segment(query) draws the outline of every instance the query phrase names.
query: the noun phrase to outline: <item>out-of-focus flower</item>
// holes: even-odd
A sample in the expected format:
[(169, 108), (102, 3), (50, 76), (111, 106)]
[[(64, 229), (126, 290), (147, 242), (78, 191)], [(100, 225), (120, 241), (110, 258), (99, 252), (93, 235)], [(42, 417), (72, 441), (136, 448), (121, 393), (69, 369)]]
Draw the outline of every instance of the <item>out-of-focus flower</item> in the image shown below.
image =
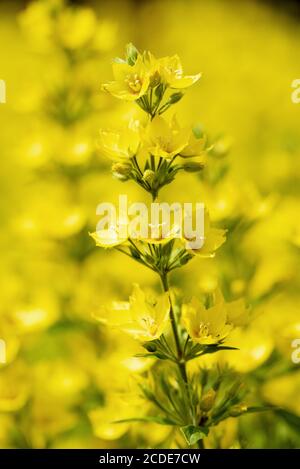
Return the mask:
[(31, 444), (35, 448), (43, 448), (47, 447), (47, 442), (57, 436), (73, 429), (77, 422), (76, 413), (57, 399), (49, 399), (49, 397), (45, 398), (40, 394), (37, 393), (34, 399), (31, 407), (29, 416), (31, 425), (25, 426), (26, 430), (26, 435)]
[(25, 364), (15, 363), (11, 367), (1, 370), (0, 377), (0, 412), (15, 412), (22, 408), (26, 403), (28, 399), (29, 395), (29, 389), (28, 376), (26, 376), (26, 368)]
[(274, 405), (286, 408), (300, 416), (300, 404), (298, 396), (299, 396), (300, 376), (299, 372), (297, 373), (293, 373), (277, 377), (266, 382), (263, 387), (263, 395), (268, 401)]
[(58, 317), (58, 306), (56, 303), (55, 298), (51, 298), (48, 293), (40, 289), (38, 297), (33, 299), (32, 302), (25, 303), (17, 306), (12, 315), (12, 319), (19, 333), (25, 333), (34, 332), (45, 329), (55, 322)]
[(88, 45), (96, 31), (97, 20), (94, 11), (89, 8), (85, 8), (75, 9), (67, 8), (59, 14), (56, 26), (58, 37), (64, 47), (68, 49), (76, 49)]
[(33, 47), (43, 52), (57, 48), (57, 51), (62, 50), (68, 53), (75, 54), (79, 52), (82, 59), (89, 57), (96, 53), (108, 51), (114, 44), (116, 37), (116, 24), (108, 20), (98, 21), (95, 13), (93, 9), (86, 7), (80, 7), (74, 8), (68, 6), (66, 1), (62, 0), (46, 0), (42, 1), (37, 0), (32, 2), (20, 16), (20, 23), (24, 31), (28, 37)]
[(219, 359), (229, 364), (238, 371), (246, 373), (255, 369), (265, 362), (271, 354), (274, 345), (269, 333), (259, 331), (254, 322), (250, 325), (252, 326), (243, 329), (239, 328), (234, 329), (230, 335), (227, 344), (239, 348), (238, 353), (234, 353), (237, 351), (232, 351), (220, 352)]
[(105, 19), (100, 21), (97, 27), (94, 38), (93, 43), (93, 49), (105, 52), (111, 49), (114, 45), (116, 41), (117, 33), (117, 24), (109, 20)]
[(227, 319), (229, 323), (236, 327), (241, 327), (246, 325), (249, 321), (249, 308), (247, 308), (244, 298), (240, 298), (236, 300), (228, 302), (225, 301), (224, 297), (220, 288), (216, 288), (213, 294), (214, 302), (217, 304), (223, 304), (226, 310), (227, 315)]
[(96, 408), (90, 411), (88, 415), (92, 425), (94, 433), (97, 437), (106, 440), (116, 440), (126, 433), (130, 427), (130, 423), (127, 422), (123, 423), (115, 423), (116, 421), (128, 419), (133, 416), (134, 409), (131, 402), (127, 406), (121, 396), (110, 395), (107, 400), (105, 406)]
[(20, 15), (19, 20), (21, 25), (33, 46), (42, 51), (50, 49), (52, 46), (53, 20), (52, 13), (61, 8), (63, 4), (63, 0), (50, 0), (42, 2), (36, 1), (30, 3), (24, 12)]
[[(122, 380), (121, 387), (113, 389), (109, 388), (109, 392), (104, 406), (99, 406), (91, 410), (88, 415), (92, 425), (94, 433), (97, 437), (106, 440), (116, 440), (125, 434), (132, 426), (131, 422), (122, 422), (122, 420), (126, 420), (131, 418), (139, 412), (141, 415), (141, 408), (143, 407), (143, 414), (149, 406), (141, 396), (137, 380), (133, 379), (127, 375), (127, 381), (124, 374), (125, 379)], [(106, 442), (104, 446), (108, 446)]]
[[(66, 407), (69, 402), (70, 404), (81, 400), (81, 394), (88, 384), (88, 377), (85, 373), (79, 366), (75, 367), (73, 366), (71, 361), (58, 359), (48, 363), (44, 362), (36, 365), (34, 371), (34, 383), (36, 389), (43, 389), (43, 397), (52, 400), (59, 397), (61, 402), (63, 402)], [(79, 349), (77, 353), (81, 353)]]

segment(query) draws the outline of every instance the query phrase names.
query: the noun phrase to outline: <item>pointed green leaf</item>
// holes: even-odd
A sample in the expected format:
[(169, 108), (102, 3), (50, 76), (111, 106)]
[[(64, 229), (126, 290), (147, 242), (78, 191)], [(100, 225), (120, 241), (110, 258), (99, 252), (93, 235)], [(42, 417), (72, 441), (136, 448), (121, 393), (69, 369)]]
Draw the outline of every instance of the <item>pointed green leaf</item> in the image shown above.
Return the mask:
[(176, 425), (176, 422), (174, 422), (170, 419), (164, 417), (160, 417), (151, 416), (147, 417), (136, 417), (114, 421), (115, 424), (137, 422), (150, 422), (157, 423), (163, 425), (172, 425), (170, 426)]
[(136, 47), (131, 43), (128, 43), (126, 47), (126, 59), (128, 64), (132, 66), (134, 65), (137, 59), (138, 55), (138, 51)]
[(200, 440), (207, 436), (210, 430), (206, 427), (195, 426), (191, 425), (188, 425), (180, 428), (188, 444), (191, 446), (195, 444)]

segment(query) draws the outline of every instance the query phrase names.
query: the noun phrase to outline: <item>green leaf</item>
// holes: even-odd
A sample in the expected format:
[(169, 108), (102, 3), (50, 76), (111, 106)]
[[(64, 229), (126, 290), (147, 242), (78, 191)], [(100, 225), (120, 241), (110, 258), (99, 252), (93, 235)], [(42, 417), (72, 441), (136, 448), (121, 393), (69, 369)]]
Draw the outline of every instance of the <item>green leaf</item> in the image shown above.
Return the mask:
[(204, 354), (213, 353), (224, 350), (240, 350), (236, 347), (228, 346), (216, 345), (218, 346), (212, 346), (214, 347), (209, 346), (204, 350)]
[(156, 357), (154, 353), (137, 353), (139, 354), (135, 354), (134, 357), (137, 358), (150, 358), (150, 357), (154, 358)]
[(231, 417), (239, 417), (239, 416), (251, 413), (255, 413), (269, 411), (276, 409), (276, 407), (271, 405), (254, 406), (246, 407), (245, 406), (236, 404), (238, 405), (234, 405), (229, 409), (228, 414)]
[(160, 102), (163, 96), (164, 92), (164, 83), (163, 85), (162, 83), (158, 85), (155, 89), (155, 95), (157, 99), (157, 101), (159, 101)]
[[(277, 409), (277, 407), (272, 405), (264, 405), (260, 406), (252, 406), (248, 407), (246, 413), (253, 413), (269, 411), (273, 411)], [(300, 422), (300, 419), (299, 420)]]
[(191, 446), (195, 444), (200, 440), (207, 436), (210, 430), (206, 427), (195, 426), (191, 425), (188, 425), (180, 428), (188, 444)]
[(164, 417), (160, 417), (151, 416), (147, 417), (140, 417), (124, 419), (112, 422), (118, 424), (122, 423), (139, 422), (150, 422), (157, 423), (163, 425), (169, 425), (173, 426), (177, 424), (170, 419)]
[(187, 352), (185, 359), (186, 357), (186, 360), (191, 360), (195, 358), (197, 358), (206, 354), (210, 354), (226, 350), (238, 350), (238, 348), (229, 346), (217, 345), (219, 344), (213, 345), (206, 345), (208, 346), (196, 344)]
[(126, 47), (126, 59), (128, 64), (132, 66), (134, 65), (137, 59), (138, 55), (138, 51), (136, 47), (131, 43), (128, 43)]

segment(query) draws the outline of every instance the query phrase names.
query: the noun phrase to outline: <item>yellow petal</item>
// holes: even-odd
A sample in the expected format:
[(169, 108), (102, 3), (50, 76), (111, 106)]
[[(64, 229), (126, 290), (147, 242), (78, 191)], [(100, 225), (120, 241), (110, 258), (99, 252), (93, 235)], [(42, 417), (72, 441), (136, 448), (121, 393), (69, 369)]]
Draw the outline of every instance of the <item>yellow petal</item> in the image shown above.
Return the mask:
[(123, 243), (128, 239), (119, 237), (118, 233), (116, 229), (110, 228), (112, 229), (100, 230), (96, 231), (98, 232), (90, 233), (90, 236), (95, 240), (96, 244), (96, 246), (107, 248), (112, 248)]

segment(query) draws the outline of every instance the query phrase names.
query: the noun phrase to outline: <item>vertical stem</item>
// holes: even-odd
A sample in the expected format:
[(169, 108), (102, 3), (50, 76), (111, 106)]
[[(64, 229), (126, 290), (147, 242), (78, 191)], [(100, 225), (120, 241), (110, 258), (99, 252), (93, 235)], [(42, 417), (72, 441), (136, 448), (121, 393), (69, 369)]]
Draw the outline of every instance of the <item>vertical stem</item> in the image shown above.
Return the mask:
[[(164, 292), (168, 293), (169, 297), (170, 305), (170, 310), (169, 314), (176, 347), (177, 357), (177, 365), (179, 369), (182, 378), (186, 386), (186, 390), (190, 405), (190, 413), (194, 421), (194, 413), (192, 407), (193, 406), (190, 391), (188, 384), (188, 378), (186, 368), (186, 364), (182, 357), (184, 356), (183, 352), (178, 331), (176, 320), (172, 304), (169, 287), (168, 278), (168, 274), (166, 273), (160, 274)], [(198, 442), (198, 447), (202, 449), (204, 448), (204, 444), (202, 440)]]
[(198, 439), (197, 446), (199, 449), (204, 449), (205, 447), (204, 448), (204, 443), (203, 439), (200, 439), (199, 441)]
[(171, 325), (174, 337), (178, 361), (177, 363), (181, 374), (183, 379), (186, 384), (188, 383), (188, 379), (186, 369), (185, 363), (182, 360), (182, 350), (180, 342), (176, 320), (174, 312), (170, 295), (167, 273), (165, 273), (161, 275), (161, 279), (164, 291), (164, 292), (168, 293), (169, 297), (170, 305), (170, 313), (169, 311)]
[(158, 192), (154, 191), (150, 194), (152, 194), (152, 202), (156, 202), (155, 201), (157, 198), (157, 193)]

